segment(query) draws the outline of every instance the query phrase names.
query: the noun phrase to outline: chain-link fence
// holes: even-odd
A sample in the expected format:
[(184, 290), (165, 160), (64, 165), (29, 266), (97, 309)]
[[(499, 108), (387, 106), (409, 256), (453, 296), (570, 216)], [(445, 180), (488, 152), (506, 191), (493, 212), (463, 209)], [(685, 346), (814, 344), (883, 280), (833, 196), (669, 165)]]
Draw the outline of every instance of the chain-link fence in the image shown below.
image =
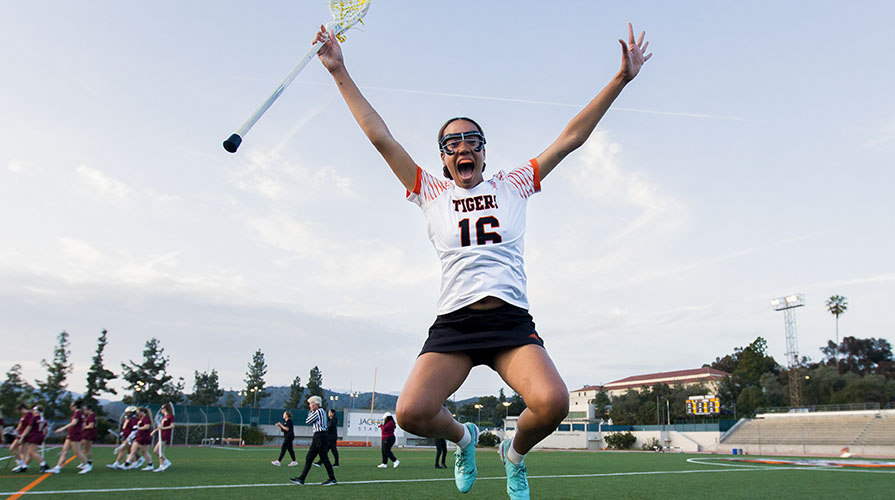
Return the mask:
[[(278, 431), (271, 436), (267, 436), (260, 426), (272, 426), (277, 422), (282, 422), (285, 409), (279, 408), (267, 408), (173, 405), (175, 420), (175, 426), (172, 438), (173, 444), (194, 445), (222, 445), (261, 444), (278, 437)], [(289, 409), (295, 426), (304, 426), (309, 411)], [(146, 405), (152, 415), (158, 416), (154, 420), (159, 420), (160, 404)], [(120, 422), (122, 415), (109, 415), (110, 419)], [(335, 413), (341, 422), (343, 413), (341, 410)]]

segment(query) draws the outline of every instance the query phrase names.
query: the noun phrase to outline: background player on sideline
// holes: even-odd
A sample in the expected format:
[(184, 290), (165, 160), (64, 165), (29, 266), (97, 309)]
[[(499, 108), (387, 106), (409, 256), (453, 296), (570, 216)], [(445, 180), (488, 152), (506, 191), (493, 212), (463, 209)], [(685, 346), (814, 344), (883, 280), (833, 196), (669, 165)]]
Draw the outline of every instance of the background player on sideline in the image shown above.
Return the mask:
[(107, 468), (118, 469), (124, 469), (123, 461), (129, 454), (135, 436), (134, 429), (138, 423), (138, 419), (136, 415), (137, 409), (135, 406), (128, 406), (126, 409), (119, 426), (119, 434), (120, 444), (114, 451), (116, 454), (116, 460), (111, 464), (107, 464)]
[(162, 421), (156, 429), (159, 435), (159, 439), (155, 446), (154, 451), (157, 455), (159, 459), (158, 466), (153, 472), (162, 472), (172, 465), (165, 455), (165, 448), (170, 445), (172, 441), (175, 419), (173, 409), (170, 402), (163, 404), (160, 411), (163, 415)]
[(84, 416), (81, 410), (82, 404), (82, 400), (75, 400), (70, 403), (70, 409), (72, 412), (72, 416), (68, 424), (56, 429), (56, 433), (68, 432), (67, 436), (65, 440), (56, 466), (46, 471), (55, 474), (59, 474), (64, 463), (68, 451), (72, 449), (79, 459), (81, 464), (84, 466), (78, 474), (84, 474), (92, 471), (92, 466), (88, 464), (82, 450), (80, 443), (82, 436), (82, 429), (84, 422)]
[[(84, 425), (82, 429), (82, 435), (81, 446), (88, 465), (92, 468), (92, 448), (97, 436), (97, 423), (96, 414), (93, 407), (89, 404), (84, 404), (82, 410), (84, 414)], [(83, 470), (85, 466), (78, 467)]]
[(288, 451), (292, 461), (287, 466), (294, 466), (298, 465), (295, 459), (294, 446), (293, 448), (294, 436), (294, 424), (291, 412), (285, 411), (283, 414), (283, 423), (277, 422), (275, 424), (283, 433), (283, 441), (278, 459), (270, 463), (275, 466), (281, 466), (281, 461)]
[[(332, 464), (334, 468), (339, 467), (339, 455), (337, 447), (338, 435), (338, 419), (334, 408), (330, 408), (327, 413), (328, 417), (327, 428), (327, 435), (328, 451), (333, 454), (333, 460)], [(318, 467), (322, 465), (322, 460), (319, 460), (313, 464)]]

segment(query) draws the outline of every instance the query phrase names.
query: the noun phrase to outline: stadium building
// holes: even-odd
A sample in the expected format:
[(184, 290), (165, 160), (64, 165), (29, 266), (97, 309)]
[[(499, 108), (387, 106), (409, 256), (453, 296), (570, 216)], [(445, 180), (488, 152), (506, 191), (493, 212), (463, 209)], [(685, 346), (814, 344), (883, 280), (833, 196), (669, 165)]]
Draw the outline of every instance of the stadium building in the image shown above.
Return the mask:
[[(700, 451), (716, 445), (723, 430), (719, 424), (635, 426), (616, 426), (598, 419), (594, 401), (598, 393), (604, 391), (610, 398), (621, 396), (630, 390), (639, 391), (646, 387), (652, 387), (658, 384), (687, 387), (702, 386), (708, 394), (717, 393), (720, 381), (730, 373), (708, 367), (637, 375), (613, 381), (601, 386), (593, 385), (570, 391), (570, 407), (568, 416), (558, 427), (556, 431), (538, 445), (539, 448), (580, 449), (604, 449), (603, 434), (631, 430), (638, 434), (638, 440), (648, 437), (654, 438), (665, 447), (674, 447), (691, 451)], [(516, 419), (509, 416), (504, 433), (511, 436), (515, 431)]]
[(685, 388), (700, 384), (706, 389), (707, 393), (717, 393), (719, 384), (722, 378), (731, 374), (723, 371), (707, 367), (696, 369), (691, 369), (631, 376), (608, 383), (602, 386), (591, 385), (570, 392), (570, 408), (568, 420), (595, 419), (595, 408), (592, 402), (600, 390), (605, 391), (610, 398), (624, 395), (629, 390), (639, 391), (644, 387), (651, 387), (657, 384), (665, 384), (671, 387), (679, 384)]
[(701, 384), (706, 388), (709, 393), (717, 393), (719, 382), (730, 373), (708, 367), (697, 369), (691, 369), (632, 376), (605, 384), (602, 388), (612, 397), (624, 395), (629, 389), (639, 391), (644, 387), (651, 387), (658, 384), (665, 384), (671, 387), (679, 384), (685, 388)]

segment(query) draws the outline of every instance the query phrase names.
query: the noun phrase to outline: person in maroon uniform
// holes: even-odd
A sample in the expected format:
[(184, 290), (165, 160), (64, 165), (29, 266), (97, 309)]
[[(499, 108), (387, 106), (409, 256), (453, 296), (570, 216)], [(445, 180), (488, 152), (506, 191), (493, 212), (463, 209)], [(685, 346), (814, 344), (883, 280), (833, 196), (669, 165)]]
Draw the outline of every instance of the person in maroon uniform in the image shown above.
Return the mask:
[[(145, 407), (140, 407), (137, 412), (138, 420), (135, 430), (135, 439), (129, 456), (124, 465), (124, 469), (134, 469), (140, 467), (143, 463), (147, 463), (146, 467), (141, 468), (144, 472), (153, 470), (152, 458), (149, 452), (149, 447), (152, 441), (152, 423), (149, 410)], [(140, 462), (133, 462), (139, 456)]]
[(47, 424), (42, 415), (42, 407), (36, 405), (33, 409), (29, 410), (27, 424), (23, 431), (21, 438), (24, 444), (23, 455), (23, 463), (21, 469), (17, 472), (26, 472), (28, 467), (28, 463), (32, 461), (37, 461), (40, 465), (40, 471), (44, 473), (47, 469), (47, 464), (40, 455), (38, 450), (43, 443), (47, 432)]
[(24, 432), (26, 428), (30, 423), (30, 411), (25, 403), (21, 403), (17, 406), (20, 413), (20, 417), (13, 432), (15, 437), (9, 447), (9, 452), (16, 460), (17, 466), (13, 468), (13, 472), (24, 472), (27, 468), (25, 461), (25, 453), (26, 445), (24, 439)]
[(163, 416), (161, 423), (157, 428), (159, 435), (159, 440), (156, 445), (154, 450), (159, 459), (159, 466), (153, 472), (161, 472), (171, 466), (171, 462), (165, 457), (165, 448), (171, 444), (174, 425), (174, 415), (173, 408), (169, 402), (162, 406), (161, 409)]
[[(82, 438), (81, 442), (82, 450), (87, 460), (87, 464), (92, 467), (92, 446), (96, 439), (97, 435), (97, 427), (96, 414), (92, 405), (90, 404), (83, 404), (84, 421), (84, 425), (82, 429)], [(82, 469), (84, 467), (78, 467)]]
[(379, 468), (386, 468), (388, 464), (389, 459), (393, 461), (393, 467), (396, 468), (399, 466), (400, 462), (392, 452), (392, 448), (396, 440), (395, 434), (396, 424), (394, 419), (390, 413), (386, 412), (384, 416), (384, 421), (379, 426), (381, 430), (381, 453), (382, 463), (377, 466)]
[(138, 423), (138, 419), (136, 414), (137, 408), (133, 406), (126, 407), (125, 413), (120, 423), (119, 433), (120, 445), (114, 450), (117, 454), (116, 459), (112, 464), (107, 464), (107, 468), (118, 469), (123, 469), (124, 460), (128, 455), (134, 439), (134, 429)]
[(67, 436), (65, 440), (56, 466), (46, 471), (56, 474), (60, 473), (68, 451), (71, 450), (77, 455), (82, 465), (84, 465), (79, 473), (84, 474), (92, 471), (92, 466), (88, 464), (86, 458), (83, 453), (80, 444), (84, 422), (84, 415), (81, 410), (82, 406), (82, 400), (75, 400), (70, 403), (70, 409), (73, 413), (69, 423), (59, 428), (55, 432), (60, 434), (67, 431)]

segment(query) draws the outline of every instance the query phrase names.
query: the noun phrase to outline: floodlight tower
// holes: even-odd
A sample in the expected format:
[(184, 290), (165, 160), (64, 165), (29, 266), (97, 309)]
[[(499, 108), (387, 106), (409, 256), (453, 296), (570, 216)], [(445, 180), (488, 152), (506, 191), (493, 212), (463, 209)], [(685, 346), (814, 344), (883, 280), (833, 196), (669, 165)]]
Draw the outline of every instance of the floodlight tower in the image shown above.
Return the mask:
[(800, 407), (802, 404), (802, 393), (801, 388), (802, 380), (798, 372), (799, 367), (796, 322), (794, 309), (805, 305), (805, 299), (803, 294), (794, 294), (784, 297), (773, 299), (771, 303), (775, 311), (783, 311), (785, 320), (786, 343), (787, 349), (786, 355), (788, 366), (790, 389), (790, 404), (794, 407)]

